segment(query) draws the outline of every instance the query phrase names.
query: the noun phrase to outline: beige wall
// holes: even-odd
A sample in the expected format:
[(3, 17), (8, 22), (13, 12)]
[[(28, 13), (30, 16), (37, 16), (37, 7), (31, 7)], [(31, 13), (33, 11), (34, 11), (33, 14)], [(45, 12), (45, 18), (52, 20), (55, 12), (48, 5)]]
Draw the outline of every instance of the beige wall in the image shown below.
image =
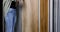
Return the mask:
[(24, 0), (24, 4), (22, 10), (23, 11), (22, 14), (22, 31), (25, 32), (38, 32), (38, 0)]

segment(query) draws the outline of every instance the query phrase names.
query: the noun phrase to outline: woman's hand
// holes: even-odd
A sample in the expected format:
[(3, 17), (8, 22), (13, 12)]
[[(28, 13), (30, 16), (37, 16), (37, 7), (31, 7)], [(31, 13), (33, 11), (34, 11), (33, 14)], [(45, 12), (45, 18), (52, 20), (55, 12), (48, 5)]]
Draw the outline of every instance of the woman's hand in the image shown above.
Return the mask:
[(23, 0), (16, 0), (16, 6), (19, 6), (17, 5), (22, 6), (23, 6)]

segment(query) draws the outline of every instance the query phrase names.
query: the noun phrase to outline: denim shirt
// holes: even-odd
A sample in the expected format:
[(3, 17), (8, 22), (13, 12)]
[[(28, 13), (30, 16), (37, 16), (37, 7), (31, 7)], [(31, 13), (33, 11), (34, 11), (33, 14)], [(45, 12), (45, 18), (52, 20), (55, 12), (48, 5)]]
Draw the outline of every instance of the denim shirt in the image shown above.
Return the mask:
[(6, 32), (14, 32), (14, 28), (16, 21), (16, 9), (10, 8), (7, 14), (6, 15), (5, 19), (6, 25)]

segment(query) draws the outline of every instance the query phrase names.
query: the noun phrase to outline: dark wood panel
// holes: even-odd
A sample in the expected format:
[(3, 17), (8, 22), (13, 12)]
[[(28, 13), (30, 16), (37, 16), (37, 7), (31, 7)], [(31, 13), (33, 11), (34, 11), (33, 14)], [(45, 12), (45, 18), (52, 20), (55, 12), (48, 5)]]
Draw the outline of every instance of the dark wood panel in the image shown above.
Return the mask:
[(48, 0), (40, 0), (40, 32), (48, 32)]

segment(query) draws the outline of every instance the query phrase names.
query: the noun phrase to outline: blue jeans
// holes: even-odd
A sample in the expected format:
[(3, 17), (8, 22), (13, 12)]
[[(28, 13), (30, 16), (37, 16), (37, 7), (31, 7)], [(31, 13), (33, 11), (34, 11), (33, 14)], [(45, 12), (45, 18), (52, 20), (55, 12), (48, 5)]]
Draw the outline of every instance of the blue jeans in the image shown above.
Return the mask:
[(10, 8), (8, 12), (5, 17), (6, 27), (6, 32), (14, 32), (15, 22), (16, 24), (16, 9)]

